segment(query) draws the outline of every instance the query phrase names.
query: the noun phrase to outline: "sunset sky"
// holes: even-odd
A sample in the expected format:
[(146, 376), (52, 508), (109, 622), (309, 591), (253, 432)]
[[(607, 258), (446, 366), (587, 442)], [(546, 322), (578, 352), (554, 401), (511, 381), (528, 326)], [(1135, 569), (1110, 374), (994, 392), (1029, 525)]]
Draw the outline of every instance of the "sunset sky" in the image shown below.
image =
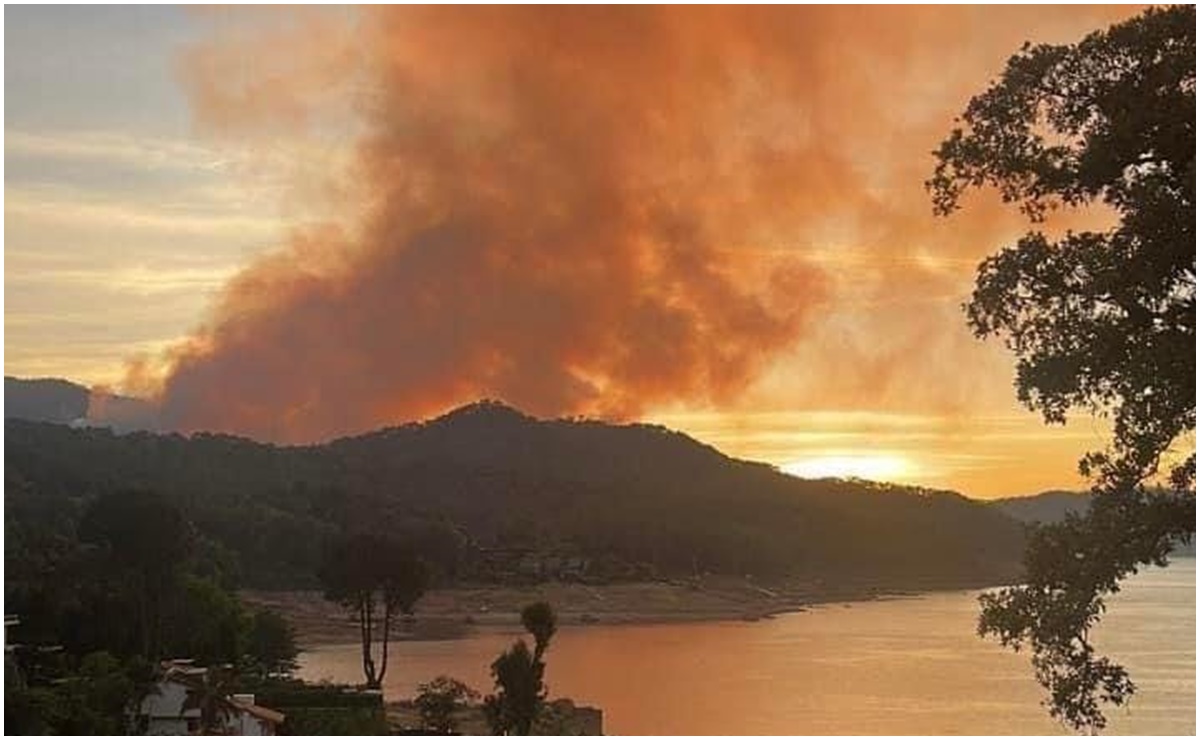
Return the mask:
[[(962, 315), (978, 261), (1025, 231), (1022, 218), (983, 193), (950, 219), (935, 219), (923, 188), (935, 148), (971, 95), (982, 90), (1024, 40), (1066, 42), (1138, 12), (1122, 7), (675, 9), (545, 9), (223, 10), (90, 6), (5, 9), (5, 374), (63, 378), (155, 396), (178, 429), (218, 429), (282, 442), (322, 439), (432, 415), (481, 397), (498, 397), (539, 416), (582, 415), (665, 423), (737, 456), (768, 461), (802, 476), (850, 475), (946, 488), (983, 498), (1082, 486), (1075, 460), (1107, 439), (1105, 423), (1083, 416), (1051, 429), (1013, 400), (1012, 359), (999, 341), (971, 337)], [(1052, 228), (1101, 224), (1105, 214), (1067, 216)]]

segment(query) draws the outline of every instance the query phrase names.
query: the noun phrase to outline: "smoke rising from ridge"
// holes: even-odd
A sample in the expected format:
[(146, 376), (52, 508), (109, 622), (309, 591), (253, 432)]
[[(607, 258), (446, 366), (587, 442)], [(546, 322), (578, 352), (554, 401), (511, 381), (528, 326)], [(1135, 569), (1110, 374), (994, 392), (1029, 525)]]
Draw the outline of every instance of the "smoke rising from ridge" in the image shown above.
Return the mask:
[[(228, 284), (204, 324), (162, 356), (133, 362), (125, 387), (152, 390), (167, 428), (225, 431), (279, 441), (312, 441), (427, 415), (482, 396), (500, 398), (533, 413), (634, 417), (659, 403), (732, 403), (789, 352), (828, 366), (805, 338), (827, 335), (830, 318), (866, 284), (873, 300), (892, 291), (919, 296), (964, 289), (975, 259), (1021, 228), (1018, 218), (989, 203), (936, 234), (922, 187), (932, 149), (956, 112), (1028, 35), (1032, 19), (1068, 40), (1114, 15), (1113, 9), (677, 8), (405, 8), (364, 9), (353, 15), (303, 15), (265, 35), (218, 35), (188, 51), (181, 70), (202, 129), (233, 140), (316, 127), (324, 109), (335, 105), (353, 156), (347, 173), (330, 173), (328, 186), (346, 197), (329, 223), (297, 226), (289, 244), (250, 265)], [(929, 315), (874, 312), (881, 334), (930, 335)], [(881, 343), (852, 326), (837, 346), (851, 378), (857, 354)], [(864, 377), (856, 393), (882, 383)]]

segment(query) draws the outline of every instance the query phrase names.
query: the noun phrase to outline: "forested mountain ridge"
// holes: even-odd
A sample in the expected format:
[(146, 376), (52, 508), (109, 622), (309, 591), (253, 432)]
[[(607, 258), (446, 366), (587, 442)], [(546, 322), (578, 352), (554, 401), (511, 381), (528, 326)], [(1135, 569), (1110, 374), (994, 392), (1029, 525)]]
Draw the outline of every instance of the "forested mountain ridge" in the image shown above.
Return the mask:
[(781, 473), (770, 466), (733, 459), (678, 432), (643, 424), (615, 425), (592, 421), (538, 420), (495, 402), (480, 402), (428, 422), (409, 424), (321, 445), (281, 447), (223, 435), (128, 433), (6, 420), (6, 565), (15, 576), (31, 575), (58, 539), (69, 538), (84, 502), (104, 491), (130, 486), (157, 489), (177, 500), (211, 551), (239, 565), (245, 583), (263, 587), (312, 586), (323, 542), (341, 527), (387, 529), (413, 539), (449, 579), (482, 578), (479, 560), (496, 551), (551, 553), (586, 560), (601, 577), (674, 576), (700, 572), (878, 579), (899, 584), (915, 580), (972, 583), (994, 582), (1014, 575), (1023, 539), (1021, 526), (1006, 515), (958, 495), (851, 481), (806, 481)]

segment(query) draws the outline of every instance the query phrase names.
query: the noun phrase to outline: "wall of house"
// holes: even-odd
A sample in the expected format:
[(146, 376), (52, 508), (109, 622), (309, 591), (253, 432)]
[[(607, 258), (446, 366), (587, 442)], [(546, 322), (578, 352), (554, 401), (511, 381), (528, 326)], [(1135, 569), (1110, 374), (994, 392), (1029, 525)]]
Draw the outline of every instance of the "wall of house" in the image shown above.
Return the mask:
[[(187, 698), (187, 687), (170, 680), (158, 683), (158, 691), (147, 695), (142, 701), (139, 715), (146, 717), (147, 735), (190, 735), (199, 729), (200, 709), (181, 711)], [(231, 734), (250, 736), (274, 735), (274, 728), (271, 724), (245, 712), (237, 712), (226, 719), (226, 725)], [(243, 701), (253, 702), (253, 695), (240, 695)]]
[(230, 718), (229, 723), (234, 733), (239, 735), (248, 736), (257, 736), (270, 735), (274, 734), (269, 724), (244, 712), (242, 712)]
[[(152, 692), (143, 699), (141, 706), (141, 714), (147, 715), (153, 718), (178, 718), (187, 696), (187, 691), (185, 687), (172, 681), (159, 682), (156, 692)], [(199, 709), (191, 709), (182, 716), (199, 717)]]
[(176, 718), (156, 717), (150, 719), (147, 728), (147, 735), (189, 735), (189, 731), (188, 718)]
[(187, 691), (185, 686), (169, 681), (158, 684), (158, 691), (150, 693), (142, 701), (140, 714), (147, 717), (147, 735), (184, 735), (189, 733), (189, 729), (198, 726), (200, 713), (198, 709), (190, 709), (185, 712), (181, 711), (187, 696)]

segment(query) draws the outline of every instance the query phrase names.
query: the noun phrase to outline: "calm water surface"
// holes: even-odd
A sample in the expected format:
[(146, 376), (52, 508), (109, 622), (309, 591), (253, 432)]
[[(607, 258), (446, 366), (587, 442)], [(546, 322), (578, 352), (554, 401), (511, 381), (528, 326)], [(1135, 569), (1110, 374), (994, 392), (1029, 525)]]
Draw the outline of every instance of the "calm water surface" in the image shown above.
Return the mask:
[[(548, 655), (547, 680), (552, 694), (603, 708), (606, 734), (1058, 734), (1065, 730), (1045, 714), (1026, 654), (1014, 654), (975, 636), (976, 592), (957, 592), (886, 601), (825, 606), (764, 621), (674, 625), (562, 627)], [(1196, 560), (1182, 558), (1165, 569), (1154, 569), (1134, 577), (1112, 602), (1095, 640), (1099, 648), (1128, 668), (1140, 689), (1127, 709), (1111, 710), (1108, 734), (1195, 734)], [(390, 699), (413, 694), (415, 685), (445, 672), (485, 691), (491, 687), (487, 666), (518, 632), (486, 631), (463, 640), (402, 643), (396, 648), (384, 688)], [(301, 655), (301, 676), (309, 680), (362, 681), (358, 645), (326, 646)]]

